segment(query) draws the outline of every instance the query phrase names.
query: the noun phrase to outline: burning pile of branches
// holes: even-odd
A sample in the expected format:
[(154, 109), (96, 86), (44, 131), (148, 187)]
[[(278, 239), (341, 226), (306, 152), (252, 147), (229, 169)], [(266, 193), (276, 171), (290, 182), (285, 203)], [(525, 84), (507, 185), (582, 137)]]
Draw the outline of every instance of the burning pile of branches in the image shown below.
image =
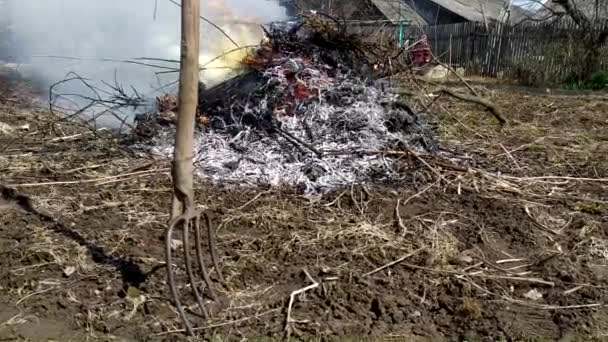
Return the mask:
[[(265, 41), (242, 62), (247, 72), (209, 89), (201, 87), (199, 106), (199, 130), (196, 143), (198, 169), (201, 176), (215, 181), (257, 185), (279, 185), (295, 187), (305, 193), (321, 192), (357, 181), (397, 181), (403, 176), (393, 170), (393, 161), (383, 157), (383, 150), (424, 150), (432, 153), (435, 147), (433, 136), (419, 114), (415, 112), (395, 94), (385, 91), (373, 79), (382, 51), (376, 47), (348, 34), (339, 21), (311, 15), (298, 22), (274, 24), (267, 27)], [(136, 132), (155, 153), (171, 155), (174, 130), (171, 124), (177, 104), (166, 97), (158, 98), (159, 112), (139, 118)]]

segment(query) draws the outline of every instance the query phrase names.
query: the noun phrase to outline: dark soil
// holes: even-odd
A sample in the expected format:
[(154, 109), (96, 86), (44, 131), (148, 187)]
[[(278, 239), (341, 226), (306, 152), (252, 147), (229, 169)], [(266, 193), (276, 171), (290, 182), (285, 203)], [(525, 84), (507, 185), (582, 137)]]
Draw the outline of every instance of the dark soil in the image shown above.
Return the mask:
[[(222, 300), (209, 304), (214, 318), (207, 322), (192, 317), (202, 336), (233, 340), (256, 337), (286, 338), (286, 316), (290, 293), (311, 284), (306, 272), (320, 285), (294, 300), (290, 337), (306, 339), (324, 337), (403, 337), (407, 340), (452, 341), (602, 340), (608, 336), (607, 286), (608, 274), (608, 212), (605, 183), (555, 184), (568, 187), (569, 196), (541, 197), (488, 190), (478, 192), (437, 185), (399, 206), (403, 228), (395, 220), (396, 198), (402, 202), (434, 183), (433, 174), (417, 164), (419, 177), (412, 177), (416, 182), (398, 189), (356, 186), (313, 201), (279, 189), (265, 192), (197, 184), (197, 203), (214, 213), (225, 286), (215, 283)], [(4, 191), (0, 204), (0, 341), (88, 340), (167, 341), (185, 340), (183, 334), (170, 332), (182, 328), (169, 298), (165, 280), (163, 235), (170, 206), (171, 182), (165, 169), (148, 175), (83, 183), (22, 186), (27, 183), (67, 182), (162, 168), (169, 164), (134, 156), (114, 141), (87, 135), (73, 142), (52, 140), (86, 131), (71, 123), (57, 123), (57, 133), (48, 128), (56, 119), (23, 103), (4, 102), (0, 108), (0, 123), (29, 122), (32, 128), (17, 139), (0, 137), (0, 167), (3, 185), (14, 185), (18, 192)], [(499, 159), (486, 144), (484, 149), (463, 143), (461, 147), (488, 168), (521, 175), (556, 174), (567, 176), (607, 177), (605, 159), (594, 160), (575, 155), (563, 167), (540, 157), (549, 151), (522, 149), (515, 155), (523, 170), (510, 169), (508, 160)], [(598, 143), (603, 130), (580, 118), (565, 117), (558, 128), (566, 132), (590, 131), (589, 143)], [(517, 112), (540, 110), (546, 98), (505, 94), (510, 99), (517, 98)], [(523, 135), (499, 138), (509, 150), (536, 138)], [(368, 276), (364, 274), (421, 248), (419, 252), (397, 264)], [(560, 234), (549, 233), (540, 225), (550, 222), (562, 222), (550, 228), (563, 228)], [(525, 296), (534, 289), (543, 295), (535, 301)], [(184, 288), (186, 304), (195, 304)], [(144, 301), (135, 307), (133, 303), (141, 295)], [(569, 145), (571, 135), (561, 134)], [(183, 270), (177, 279), (184, 284)], [(595, 171), (585, 170), (594, 162)], [(526, 125), (522, 115), (518, 124)]]

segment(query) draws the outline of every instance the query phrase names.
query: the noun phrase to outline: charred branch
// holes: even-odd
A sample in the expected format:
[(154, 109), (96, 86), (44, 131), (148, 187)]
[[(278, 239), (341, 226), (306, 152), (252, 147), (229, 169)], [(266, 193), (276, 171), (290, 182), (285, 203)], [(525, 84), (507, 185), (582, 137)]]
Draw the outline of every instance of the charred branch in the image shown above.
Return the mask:
[(484, 106), (496, 119), (501, 125), (507, 124), (507, 120), (503, 117), (502, 113), (498, 107), (494, 104), (489, 101), (478, 96), (471, 95), (454, 91), (447, 88), (443, 88), (439, 91), (453, 97), (461, 100), (478, 104)]

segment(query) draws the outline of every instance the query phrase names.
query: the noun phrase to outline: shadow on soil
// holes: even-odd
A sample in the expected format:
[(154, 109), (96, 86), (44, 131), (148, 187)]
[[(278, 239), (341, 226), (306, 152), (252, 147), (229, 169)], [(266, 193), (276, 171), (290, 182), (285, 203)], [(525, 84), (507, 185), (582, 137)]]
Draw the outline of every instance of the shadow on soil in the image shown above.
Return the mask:
[(77, 243), (81, 246), (87, 249), (95, 263), (114, 267), (121, 275), (124, 288), (128, 288), (129, 286), (138, 287), (145, 282), (150, 275), (165, 266), (157, 266), (147, 273), (142, 271), (141, 267), (129, 259), (120, 256), (108, 255), (104, 248), (86, 240), (80, 233), (73, 228), (68, 227), (50, 214), (39, 210), (34, 207), (31, 200), (28, 196), (21, 194), (14, 189), (5, 186), (0, 184), (0, 199), (9, 204), (28, 213), (33, 214), (45, 221), (54, 223), (49, 229), (61, 234)]

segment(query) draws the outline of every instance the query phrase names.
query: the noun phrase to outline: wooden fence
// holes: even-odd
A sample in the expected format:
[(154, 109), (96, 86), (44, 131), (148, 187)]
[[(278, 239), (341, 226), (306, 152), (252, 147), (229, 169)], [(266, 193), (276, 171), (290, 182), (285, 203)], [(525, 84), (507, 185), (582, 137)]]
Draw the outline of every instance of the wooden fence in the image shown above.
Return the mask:
[[(584, 49), (580, 41), (581, 31), (570, 19), (554, 22), (532, 22), (509, 26), (498, 24), (488, 28), (482, 23), (469, 22), (460, 24), (437, 26), (431, 26), (424, 28), (434, 53), (442, 62), (464, 67), (468, 72), (488, 76), (495, 76), (515, 72), (519, 70), (530, 70), (553, 77), (562, 78), (577, 72), (582, 68), (580, 57)], [(603, 47), (602, 64), (603, 68), (608, 67), (608, 49)], [(593, 30), (608, 30), (608, 22), (597, 23)]]
[[(435, 56), (442, 62), (457, 67), (464, 67), (467, 73), (493, 77), (531, 70), (541, 75), (558, 81), (580, 71), (583, 66), (580, 58), (583, 48), (580, 42), (581, 31), (570, 19), (551, 22), (528, 22), (515, 25), (496, 24), (486, 27), (483, 23), (473, 22), (423, 27), (422, 31), (426, 34)], [(410, 33), (418, 34), (421, 28), (407, 27), (404, 32), (398, 25), (384, 24), (374, 27), (364, 27), (367, 35), (375, 31), (383, 39), (396, 40), (403, 35), (407, 38)], [(608, 70), (608, 47), (603, 47), (602, 67)], [(608, 30), (608, 21), (597, 23), (593, 30)]]

